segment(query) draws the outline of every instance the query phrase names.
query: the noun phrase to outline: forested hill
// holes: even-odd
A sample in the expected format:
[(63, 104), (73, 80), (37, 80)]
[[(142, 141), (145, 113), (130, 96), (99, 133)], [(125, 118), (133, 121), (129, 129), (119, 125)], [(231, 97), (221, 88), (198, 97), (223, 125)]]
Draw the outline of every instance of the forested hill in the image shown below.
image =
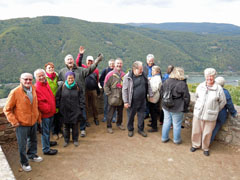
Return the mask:
[(216, 34), (208, 35), (198, 34), (187, 32), (181, 32), (163, 31), (156, 29), (136, 27), (128, 25), (103, 23), (94, 23), (71, 18), (48, 16), (43, 17), (15, 19), (0, 21), (0, 83), (13, 82), (18, 81), (20, 73), (27, 71), (31, 72), (40, 67), (44, 68), (44, 64), (50, 61), (54, 62), (57, 71), (64, 66), (64, 57), (70, 53), (76, 58), (79, 46), (83, 45), (86, 49), (84, 56), (91, 55), (96, 57), (99, 52), (104, 53), (105, 60), (99, 66), (100, 71), (107, 66), (107, 61), (111, 58), (121, 57), (124, 61), (124, 70), (130, 68), (133, 61), (140, 60), (145, 62), (145, 58), (148, 53), (154, 54), (156, 58), (156, 64), (159, 64), (164, 72), (168, 64), (172, 64), (183, 67), (185, 71), (196, 72), (201, 72), (207, 67), (214, 67), (219, 71), (239, 71), (240, 63), (240, 35), (224, 36)]
[(129, 23), (129, 25), (146, 28), (163, 30), (170, 31), (190, 32), (201, 34), (210, 34), (229, 35), (240, 35), (240, 27), (235, 25), (230, 24), (218, 23), (161, 23), (157, 24), (151, 23)]

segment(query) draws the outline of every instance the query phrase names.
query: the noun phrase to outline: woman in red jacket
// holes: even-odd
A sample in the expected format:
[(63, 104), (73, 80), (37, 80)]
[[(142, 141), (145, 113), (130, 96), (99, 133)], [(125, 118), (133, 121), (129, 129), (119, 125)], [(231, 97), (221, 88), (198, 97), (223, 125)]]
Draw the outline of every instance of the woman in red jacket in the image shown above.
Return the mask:
[(53, 119), (54, 114), (56, 113), (56, 109), (55, 98), (46, 79), (46, 74), (44, 70), (42, 69), (38, 69), (34, 71), (34, 76), (36, 80), (36, 85), (35, 83), (38, 102), (38, 108), (41, 113), (42, 117), (42, 124), (41, 122), (42, 128), (42, 138), (41, 136), (42, 142), (42, 149), (44, 154), (47, 155), (53, 155), (57, 154), (58, 151), (55, 149), (50, 149), (50, 145), (51, 146), (58, 144), (55, 142), (51, 142), (50, 144), (50, 130)]

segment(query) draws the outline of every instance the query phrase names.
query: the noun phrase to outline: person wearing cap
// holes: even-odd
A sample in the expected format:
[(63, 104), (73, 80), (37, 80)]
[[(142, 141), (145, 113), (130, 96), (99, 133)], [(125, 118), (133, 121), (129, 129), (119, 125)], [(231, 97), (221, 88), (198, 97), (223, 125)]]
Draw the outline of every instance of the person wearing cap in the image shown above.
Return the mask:
[(225, 80), (223, 77), (217, 77), (215, 80), (216, 83), (223, 87), (223, 90), (226, 98), (226, 102), (227, 102), (223, 109), (219, 112), (216, 123), (216, 125), (212, 133), (211, 142), (213, 142), (218, 132), (226, 121), (227, 120), (228, 112), (232, 115), (231, 116), (236, 118), (237, 116), (238, 115), (233, 103), (232, 100), (231, 96), (228, 90), (224, 88)]
[[(89, 68), (77, 67), (77, 66), (74, 62), (73, 56), (70, 54), (68, 54), (64, 59), (66, 67), (61, 69), (59, 73), (58, 85), (61, 86), (65, 81), (65, 75), (67, 71), (71, 71), (75, 73), (75, 80), (80, 89), (81, 88), (82, 88), (84, 99), (85, 102), (85, 81), (86, 77), (92, 73), (96, 68), (99, 62), (103, 59), (103, 55), (101, 54), (97, 57), (95, 61)], [(86, 124), (86, 120), (83, 119), (80, 123), (81, 137), (85, 137), (86, 135), (86, 130), (85, 132)], [(85, 109), (85, 108), (86, 107), (82, 108)]]
[[(98, 125), (99, 125), (98, 115), (97, 102), (97, 98), (100, 94), (100, 90), (98, 85), (99, 77), (99, 70), (96, 68), (90, 75), (86, 77), (85, 81), (86, 89), (85, 97), (86, 107), (86, 120), (89, 126), (90, 124), (88, 121), (89, 114), (88, 113), (88, 112), (91, 107), (95, 124)], [(87, 65), (82, 64), (82, 67), (85, 68), (89, 68), (94, 62), (93, 56), (87, 56), (86, 61), (86, 63)]]
[(221, 109), (225, 106), (226, 102), (226, 98), (224, 94), (223, 88), (215, 82), (216, 70), (213, 68), (208, 68), (204, 70), (205, 81), (199, 84), (196, 90), (196, 100), (193, 113), (192, 132), (191, 138), (192, 142), (192, 146), (190, 149), (191, 152), (194, 152), (201, 147), (203, 149), (203, 153), (205, 156), (209, 156), (209, 147), (212, 134), (213, 131), (215, 127), (218, 114)]
[(38, 69), (34, 71), (34, 76), (36, 80), (35, 87), (36, 85), (36, 90), (38, 102), (38, 106), (40, 113), (41, 111), (42, 124), (41, 122), (42, 132), (41, 140), (42, 144), (42, 150), (45, 155), (56, 155), (58, 151), (57, 149), (52, 149), (49, 147), (57, 145), (57, 141), (51, 141), (50, 143), (50, 133), (51, 127), (53, 120), (54, 115), (56, 112), (55, 96), (54, 96), (48, 83), (46, 79), (46, 74), (44, 70), (42, 69)]
[[(6, 116), (8, 121), (10, 122), (13, 127), (16, 127), (16, 134), (18, 145), (18, 149), (20, 157), (20, 162), (21, 166), (24, 171), (31, 171), (32, 169), (30, 165), (29, 166), (29, 161), (39, 162), (43, 160), (43, 158), (37, 155), (37, 120), (40, 124), (41, 120), (41, 116), (38, 107), (38, 102), (37, 98), (36, 89), (32, 84), (33, 76), (29, 73), (23, 73), (20, 77), (20, 85), (11, 91), (8, 96), (6, 104), (4, 107), (3, 111)], [(26, 152), (26, 145), (28, 149)]]
[(74, 72), (70, 71), (66, 72), (65, 77), (66, 80), (63, 85), (58, 88), (56, 95), (56, 107), (59, 108), (59, 112), (60, 114), (61, 120), (64, 124), (64, 147), (68, 146), (68, 145), (70, 141), (70, 129), (72, 129), (72, 136), (73, 142), (76, 147), (79, 145), (78, 142), (79, 131), (78, 130), (78, 124), (80, 120), (81, 122), (82, 116), (82, 111), (84, 106), (84, 102), (83, 89), (76, 84), (75, 77), (76, 77)]

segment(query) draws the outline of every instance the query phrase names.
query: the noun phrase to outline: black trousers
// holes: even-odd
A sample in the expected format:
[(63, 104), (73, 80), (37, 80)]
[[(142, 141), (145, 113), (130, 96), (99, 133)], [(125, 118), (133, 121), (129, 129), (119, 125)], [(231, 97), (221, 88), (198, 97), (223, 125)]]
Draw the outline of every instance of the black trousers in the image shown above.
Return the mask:
[(112, 128), (112, 122), (113, 116), (115, 111), (117, 110), (117, 123), (116, 121), (117, 126), (120, 126), (122, 124), (123, 108), (123, 104), (120, 106), (113, 106), (109, 105), (108, 107), (107, 122), (107, 128)]
[(152, 120), (151, 125), (153, 129), (157, 129), (157, 120), (160, 119), (160, 111), (159, 102), (155, 103), (147, 102), (149, 103), (149, 107), (151, 118)]
[(60, 116), (59, 112), (55, 114), (54, 113), (54, 117), (52, 125), (52, 132), (53, 136), (54, 134), (58, 135), (59, 133), (63, 133), (62, 126), (63, 126), (61, 120), (60, 121)]
[(134, 102), (130, 105), (132, 106), (128, 108), (127, 111), (128, 117), (128, 121), (127, 125), (128, 131), (133, 131), (134, 129), (134, 118), (137, 113), (138, 123), (138, 129), (139, 131), (143, 131), (144, 129), (144, 117), (145, 113), (146, 101), (142, 103), (138, 102), (134, 103)]
[(64, 139), (66, 143), (67, 141), (67, 144), (70, 140), (70, 129), (72, 129), (72, 138), (74, 142), (77, 141), (78, 141), (79, 132), (78, 129), (78, 123), (74, 124), (70, 123), (64, 123)]

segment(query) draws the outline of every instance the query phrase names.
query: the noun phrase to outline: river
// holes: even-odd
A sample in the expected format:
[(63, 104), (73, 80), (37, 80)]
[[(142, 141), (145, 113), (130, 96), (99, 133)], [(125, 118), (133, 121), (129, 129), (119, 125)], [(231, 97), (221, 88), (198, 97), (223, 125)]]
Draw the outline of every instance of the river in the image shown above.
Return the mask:
[[(240, 78), (239, 74), (238, 76), (232, 76), (220, 75), (225, 78), (226, 83), (224, 84), (229, 85), (238, 86), (240, 83)], [(200, 83), (204, 81), (205, 80), (203, 75), (199, 76), (201, 75), (186, 75), (187, 79), (187, 83)]]

